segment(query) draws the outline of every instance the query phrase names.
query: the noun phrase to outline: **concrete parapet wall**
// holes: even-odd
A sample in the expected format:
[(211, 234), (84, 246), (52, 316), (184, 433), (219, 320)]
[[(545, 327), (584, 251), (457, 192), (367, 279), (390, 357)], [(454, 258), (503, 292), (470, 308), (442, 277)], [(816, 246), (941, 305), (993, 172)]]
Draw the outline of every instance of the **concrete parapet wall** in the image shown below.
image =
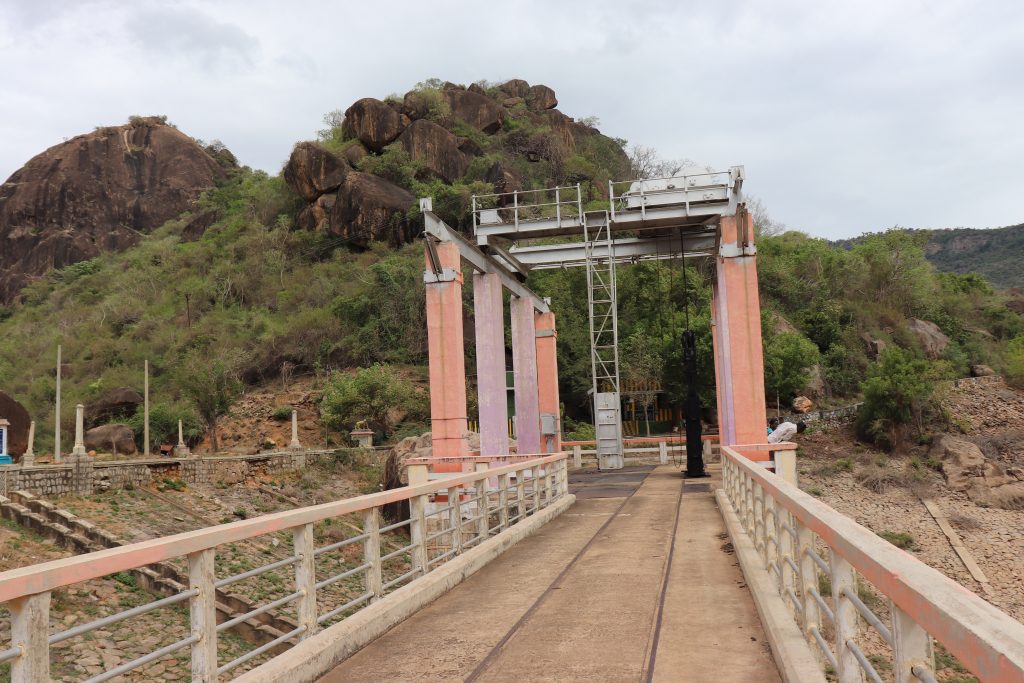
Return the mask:
[(320, 450), (316, 451), (286, 451), (253, 455), (204, 457), (183, 459), (167, 458), (126, 461), (70, 461), (62, 464), (0, 467), (0, 495), (6, 495), (9, 491), (22, 490), (46, 497), (76, 494), (86, 494), (144, 486), (167, 479), (178, 479), (190, 484), (238, 483), (254, 475), (301, 469), (321, 458), (330, 457), (339, 451)]

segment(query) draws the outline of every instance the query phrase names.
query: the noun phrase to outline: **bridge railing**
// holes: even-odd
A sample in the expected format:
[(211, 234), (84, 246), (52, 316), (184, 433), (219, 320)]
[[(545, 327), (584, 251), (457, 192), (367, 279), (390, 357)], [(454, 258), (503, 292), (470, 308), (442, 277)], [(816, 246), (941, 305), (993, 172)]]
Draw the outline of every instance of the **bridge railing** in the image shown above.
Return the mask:
[[(685, 436), (663, 436), (639, 437), (623, 438), (623, 455), (641, 455), (658, 453), (660, 464), (668, 464), (670, 448), (674, 452), (681, 448), (685, 448), (686, 442)], [(597, 460), (596, 440), (564, 440), (560, 443), (564, 449), (571, 449), (573, 457), (573, 466), (577, 468), (582, 467), (584, 454)], [(711, 444), (719, 441), (719, 436), (715, 434), (706, 434), (701, 437), (705, 460), (709, 461), (712, 454)]]
[(932, 637), (939, 642), (982, 681), (1024, 681), (1024, 625), (944, 575), (771, 472), (761, 464), (749, 460), (730, 447), (722, 447), (723, 489), (786, 606), (823, 665), (834, 672), (839, 683), (860, 683), (864, 678), (881, 683), (889, 667), (897, 683), (936, 681)]
[[(161, 609), (188, 606), (188, 624), (181, 633), (167, 633), (172, 642), (87, 678), (90, 683), (110, 680), (185, 649), (190, 650), (191, 679), (210, 683), (260, 656), (278, 651), (310, 636), (329, 623), (335, 623), (434, 570), (491, 537), (496, 536), (568, 495), (566, 453), (524, 458), (498, 468), (479, 461), (473, 470), (429, 481), (425, 464), (410, 472), (410, 486), (258, 517), (7, 571), (0, 574), (0, 601), (10, 612), (10, 645), (0, 642), (0, 664), (9, 663), (12, 683), (49, 682), (51, 646)], [(187, 562), (189, 582), (178, 593), (51, 633), (51, 593), (74, 585), (180, 558)], [(288, 611), (294, 615), (294, 629), (227, 661), (218, 654), (218, 633), (272, 610)], [(227, 552), (227, 545), (262, 538), (281, 548), (283, 557), (260, 557), (261, 566), (240, 571), (236, 564), (218, 578), (218, 551)], [(217, 594), (227, 586), (263, 580), (257, 591), (266, 601), (251, 611), (217, 622)], [(387, 524), (382, 522), (381, 508), (405, 501), (409, 502), (410, 518)], [(362, 525), (350, 524), (338, 518), (360, 514)], [(333, 534), (323, 534), (324, 524), (329, 524)], [(338, 537), (338, 526), (350, 529)], [(284, 532), (286, 544), (274, 537)]]

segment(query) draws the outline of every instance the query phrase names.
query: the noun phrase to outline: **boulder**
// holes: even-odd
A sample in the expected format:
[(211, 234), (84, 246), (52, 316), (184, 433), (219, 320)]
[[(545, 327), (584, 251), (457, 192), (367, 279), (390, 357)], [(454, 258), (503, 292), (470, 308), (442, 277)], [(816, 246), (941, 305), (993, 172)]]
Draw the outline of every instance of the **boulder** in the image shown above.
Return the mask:
[(30, 415), (23, 405), (5, 392), (0, 391), (0, 418), (6, 419), (9, 423), (7, 434), (7, 453), (12, 456), (22, 456), (27, 449), (28, 435), (30, 424)]
[(471, 156), (482, 156), (484, 153), (483, 149), (471, 138), (459, 136), (457, 140), (458, 149), (464, 153)]
[(469, 157), (460, 150), (457, 137), (440, 125), (425, 119), (414, 121), (402, 134), (399, 140), (412, 159), (421, 163), (424, 169), (448, 183), (452, 183), (464, 175), (470, 163)]
[(358, 143), (354, 143), (346, 147), (342, 154), (343, 157), (348, 164), (353, 168), (358, 168), (360, 161), (368, 155), (368, 153), (365, 147)]
[(482, 95), (486, 95), (486, 91), (481, 85), (477, 83), (472, 83), (474, 84), (469, 85), (467, 89), (472, 92), (474, 92)]
[(220, 217), (219, 211), (214, 210), (205, 210), (191, 217), (181, 229), (181, 239), (186, 242), (195, 241), (201, 238), (205, 233)]
[(367, 150), (379, 152), (398, 137), (405, 127), (400, 113), (385, 103), (374, 98), (364, 98), (357, 101), (345, 111), (342, 129), (344, 137), (358, 139)]
[(524, 103), (524, 98), (520, 97), (507, 97), (502, 100), (502, 105), (507, 108), (512, 108), (519, 104)]
[(992, 376), (996, 374), (992, 368), (986, 365), (981, 364), (971, 365), (971, 376), (976, 377), (983, 377)]
[(123, 250), (135, 245), (143, 235), (192, 208), (196, 199), (225, 175), (224, 167), (193, 139), (158, 118), (134, 118), (129, 125), (100, 128), (57, 145), (34, 157), (0, 186), (0, 300), (0, 304), (12, 302), (26, 283), (50, 270), (93, 258), (104, 252)]
[(127, 418), (135, 413), (137, 408), (144, 403), (144, 397), (134, 389), (127, 387), (122, 387), (108, 390), (97, 399), (88, 403), (85, 410), (85, 423), (90, 426), (108, 422), (113, 419)]
[(299, 213), (297, 217), (297, 223), (299, 228), (306, 230), (326, 230), (328, 227), (331, 213), (336, 202), (336, 194), (324, 194), (319, 197), (312, 203), (305, 206)]
[(935, 323), (914, 318), (909, 322), (908, 327), (918, 338), (926, 355), (932, 359), (939, 358), (949, 344), (950, 340)]
[(341, 184), (349, 170), (347, 163), (320, 145), (310, 142), (303, 142), (296, 145), (284, 169), (283, 176), (288, 185), (308, 202), (312, 202), (324, 193), (337, 189)]
[(815, 364), (811, 369), (810, 375), (807, 383), (802, 390), (802, 394), (811, 398), (817, 398), (824, 395), (826, 386), (823, 371), (820, 364)]
[(416, 203), (415, 197), (404, 189), (386, 180), (371, 174), (353, 171), (349, 173), (340, 189), (330, 215), (329, 226), (330, 233), (345, 238), (358, 245), (365, 245), (372, 240), (389, 242), (396, 245), (411, 241), (421, 229), (410, 222), (407, 213)]
[[(500, 194), (510, 193), (520, 191), (524, 188), (522, 181), (516, 173), (502, 162), (497, 160), (488, 170), (485, 175), (485, 181), (493, 185), (495, 193)], [(499, 197), (499, 204), (504, 205), (509, 205), (513, 203), (513, 197)]]
[(577, 122), (572, 118), (555, 109), (543, 111), (541, 115), (543, 120), (554, 132), (567, 151), (574, 151), (577, 145), (585, 138), (597, 133), (596, 129)]
[(85, 431), (84, 442), (87, 449), (105, 452), (110, 452), (116, 455), (121, 454), (130, 455), (136, 453), (135, 435), (133, 431), (128, 425), (115, 423), (98, 426)]
[(792, 409), (799, 414), (805, 414), (811, 411), (815, 404), (808, 398), (804, 396), (797, 396), (792, 403)]
[(526, 98), (530, 92), (530, 86), (527, 81), (519, 79), (512, 79), (498, 86), (500, 90), (505, 93), (510, 97)]
[(535, 111), (539, 111), (553, 109), (558, 105), (558, 102), (554, 90), (547, 86), (537, 84), (530, 87), (527, 101), (530, 108)]
[(421, 91), (414, 90), (406, 93), (403, 98), (402, 113), (412, 121), (426, 118), (430, 113), (430, 101), (427, 96)]
[(443, 94), (449, 104), (453, 118), (464, 121), (470, 125), (488, 134), (492, 134), (501, 129), (504, 119), (505, 113), (502, 107), (489, 97), (472, 91), (464, 90), (444, 90)]
[(1024, 491), (1017, 491), (1016, 487), (1024, 488), (997, 463), (986, 459), (978, 445), (964, 439), (943, 434), (934, 441), (930, 453), (931, 458), (942, 461), (942, 471), (951, 490), (966, 492), (971, 501), (983, 506), (1012, 507), (1017, 505), (1017, 499), (1024, 499), (1020, 494)]

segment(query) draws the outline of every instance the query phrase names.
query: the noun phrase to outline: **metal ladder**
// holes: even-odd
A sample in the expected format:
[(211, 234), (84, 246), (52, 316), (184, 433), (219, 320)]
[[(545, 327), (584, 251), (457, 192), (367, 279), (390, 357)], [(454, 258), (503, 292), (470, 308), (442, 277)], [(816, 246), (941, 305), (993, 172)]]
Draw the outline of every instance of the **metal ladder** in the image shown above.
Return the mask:
[(585, 247), (592, 372), (596, 444), (599, 467), (603, 469), (620, 469), (623, 465), (623, 459), (617, 319), (617, 291), (614, 247), (607, 211), (583, 213), (582, 218)]

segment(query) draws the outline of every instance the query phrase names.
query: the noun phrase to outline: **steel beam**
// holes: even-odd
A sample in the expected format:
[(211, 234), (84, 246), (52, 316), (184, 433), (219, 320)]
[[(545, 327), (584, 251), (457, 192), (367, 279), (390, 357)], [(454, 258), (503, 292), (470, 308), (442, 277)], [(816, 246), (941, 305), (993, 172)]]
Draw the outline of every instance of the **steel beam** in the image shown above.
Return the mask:
[[(508, 253), (524, 266), (535, 269), (585, 266), (587, 258), (585, 241), (571, 243), (520, 247), (512, 246)], [(671, 259), (679, 257), (680, 239), (676, 234), (662, 237), (621, 238), (614, 241), (613, 250), (616, 263), (630, 263), (638, 261)], [(710, 256), (717, 246), (715, 232), (702, 232), (691, 236), (684, 235), (686, 250), (683, 257), (689, 258)], [(608, 246), (603, 243), (594, 243), (591, 248), (594, 258), (607, 260)]]
[(493, 257), (483, 252), (457, 231), (452, 229), (428, 209), (423, 211), (426, 233), (443, 242), (451, 242), (457, 247), (462, 259), (466, 261), (478, 272), (498, 274), (504, 287), (517, 297), (530, 300), (535, 310), (545, 313), (550, 311), (548, 304), (516, 278), (503, 264)]

